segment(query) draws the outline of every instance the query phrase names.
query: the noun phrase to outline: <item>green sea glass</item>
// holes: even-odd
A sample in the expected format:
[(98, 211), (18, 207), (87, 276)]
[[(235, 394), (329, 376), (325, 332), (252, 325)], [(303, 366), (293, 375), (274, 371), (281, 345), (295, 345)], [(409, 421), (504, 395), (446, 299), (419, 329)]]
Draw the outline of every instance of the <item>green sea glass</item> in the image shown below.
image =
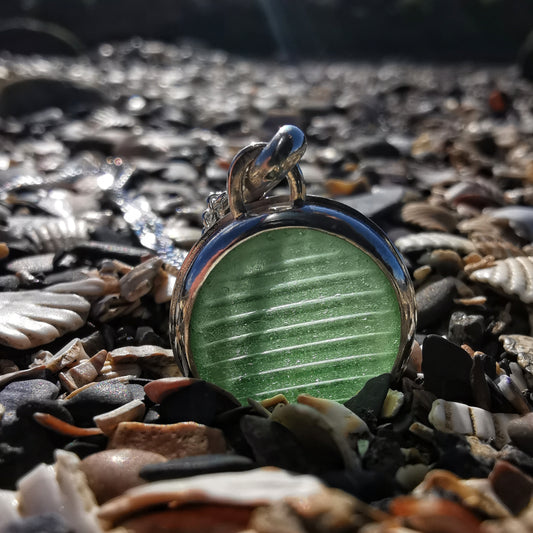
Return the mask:
[(373, 259), (359, 248), (342, 238), (317, 229), (290, 227), (261, 232), (239, 243), (218, 261), (199, 289), (193, 305), (190, 327), (190, 349), (199, 376), (228, 390), (243, 402), (249, 397), (261, 400), (282, 392), (291, 401), (301, 392), (342, 402), (356, 394), (369, 378), (391, 370), (399, 349), (401, 330), (400, 310), (395, 291), (388, 278)]

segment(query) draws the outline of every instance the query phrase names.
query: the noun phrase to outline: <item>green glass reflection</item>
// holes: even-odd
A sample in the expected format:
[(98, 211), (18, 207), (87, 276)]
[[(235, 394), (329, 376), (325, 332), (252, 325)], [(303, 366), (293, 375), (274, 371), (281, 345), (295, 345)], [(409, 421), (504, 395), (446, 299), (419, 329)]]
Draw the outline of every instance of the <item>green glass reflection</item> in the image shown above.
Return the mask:
[(292, 400), (301, 392), (342, 402), (357, 393), (369, 378), (391, 370), (399, 348), (401, 327), (399, 304), (390, 281), (371, 257), (344, 239), (319, 230), (306, 228), (282, 228), (259, 233), (237, 245), (216, 264), (198, 291), (193, 307), (190, 328), (190, 348), (199, 376), (228, 390), (243, 402), (249, 397), (261, 399), (282, 393)]

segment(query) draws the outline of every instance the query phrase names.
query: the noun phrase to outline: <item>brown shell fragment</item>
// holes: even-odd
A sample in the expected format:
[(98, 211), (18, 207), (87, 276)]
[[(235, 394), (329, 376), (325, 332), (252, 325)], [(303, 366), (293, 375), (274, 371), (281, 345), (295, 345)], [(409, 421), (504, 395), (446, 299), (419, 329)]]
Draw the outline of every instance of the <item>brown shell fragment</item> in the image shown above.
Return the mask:
[(504, 259), (510, 257), (515, 257), (527, 255), (522, 249), (504, 238), (481, 232), (474, 232), (469, 237), (472, 242), (479, 253), (484, 256), (492, 256), (496, 259)]
[(433, 231), (440, 231), (450, 233), (454, 231), (457, 223), (457, 217), (452, 211), (444, 207), (434, 205), (424, 202), (412, 202), (403, 206), (401, 213), (402, 219), (404, 222), (418, 226), (426, 230)]
[(512, 296), (516, 296), (524, 303), (533, 303), (533, 258), (529, 257), (513, 257), (503, 260), (496, 261), (493, 266), (474, 271), (470, 276), (473, 281), (485, 283), (506, 294)]
[(98, 428), (81, 428), (68, 423), (48, 413), (35, 412), (33, 416), (34, 420), (44, 427), (52, 430), (60, 434), (73, 437), (85, 437), (97, 435), (101, 435), (104, 433)]

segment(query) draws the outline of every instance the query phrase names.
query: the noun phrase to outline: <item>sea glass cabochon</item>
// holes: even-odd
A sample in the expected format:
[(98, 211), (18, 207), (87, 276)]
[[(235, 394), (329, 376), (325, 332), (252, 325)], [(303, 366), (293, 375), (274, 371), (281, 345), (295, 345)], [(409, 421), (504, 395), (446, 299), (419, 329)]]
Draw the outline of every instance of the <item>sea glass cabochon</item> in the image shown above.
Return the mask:
[(282, 392), (291, 400), (301, 393), (342, 401), (356, 394), (369, 378), (391, 370), (398, 354), (401, 337), (401, 315), (395, 290), (387, 276), (373, 258), (348, 240), (322, 230), (306, 227), (285, 227), (260, 232), (242, 241), (225, 253), (205, 278), (194, 299), (189, 327), (189, 347), (198, 375), (226, 389), (243, 402), (249, 397), (261, 400)]

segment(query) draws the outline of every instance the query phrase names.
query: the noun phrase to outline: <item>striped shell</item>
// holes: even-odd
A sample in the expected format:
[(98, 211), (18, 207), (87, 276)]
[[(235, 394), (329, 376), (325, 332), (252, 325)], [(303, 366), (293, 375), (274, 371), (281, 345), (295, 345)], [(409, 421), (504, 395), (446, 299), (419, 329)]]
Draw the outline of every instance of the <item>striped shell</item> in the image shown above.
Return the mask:
[(9, 230), (12, 235), (16, 237), (20, 237), (28, 239), (34, 247), (36, 252), (54, 252), (63, 250), (77, 244), (81, 241), (89, 240), (88, 227), (85, 221), (76, 219), (72, 217), (63, 218), (47, 217), (18, 217), (11, 220)]
[(427, 249), (450, 249), (466, 254), (475, 251), (475, 245), (467, 239), (462, 237), (445, 233), (429, 232), (425, 232), (402, 237), (396, 240), (395, 244), (402, 253), (406, 253), (419, 251), (423, 251)]
[(431, 424), (439, 431), (455, 433), (466, 435), (473, 435), (482, 440), (493, 441), (496, 447), (500, 448), (510, 441), (507, 431), (507, 427), (510, 421), (518, 417), (520, 415), (503, 413), (493, 413), (477, 407), (472, 407), (462, 403), (447, 401), (442, 399), (438, 399), (433, 402), (428, 418)]
[(533, 303), (533, 258), (529, 257), (512, 257), (507, 259), (496, 261), (493, 266), (474, 271), (470, 276), (472, 280), (477, 282), (486, 283), (508, 295), (516, 296), (525, 303)]
[(470, 238), (479, 253), (484, 256), (490, 255), (497, 259), (504, 259), (510, 257), (517, 257), (527, 255), (520, 247), (516, 246), (509, 241), (501, 237), (490, 234), (478, 232), (475, 232), (470, 235)]
[(418, 226), (426, 230), (433, 231), (454, 232), (457, 222), (456, 215), (450, 210), (444, 207), (432, 205), (424, 202), (412, 202), (405, 205), (402, 209), (401, 215), (404, 222)]

